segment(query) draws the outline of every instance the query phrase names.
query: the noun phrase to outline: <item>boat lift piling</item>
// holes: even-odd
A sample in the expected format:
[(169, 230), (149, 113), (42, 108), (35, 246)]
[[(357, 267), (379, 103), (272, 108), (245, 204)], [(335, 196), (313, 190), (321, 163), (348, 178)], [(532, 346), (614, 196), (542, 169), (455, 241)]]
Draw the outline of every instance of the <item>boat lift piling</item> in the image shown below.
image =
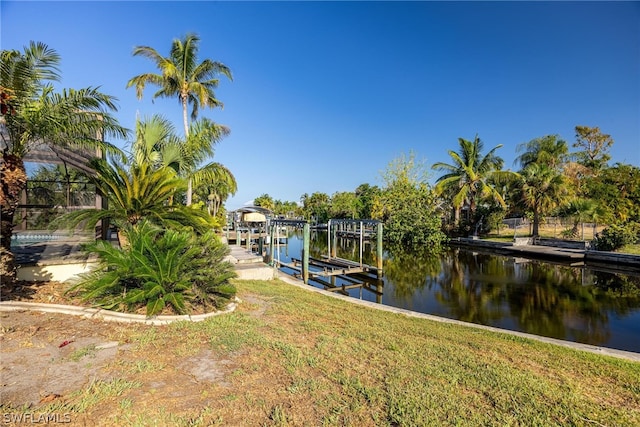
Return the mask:
[[(359, 261), (360, 267), (363, 267), (363, 251), (365, 240), (369, 238), (374, 233), (376, 237), (376, 267), (378, 274), (378, 278), (382, 278), (383, 266), (383, 226), (381, 222), (374, 220), (369, 220), (329, 219), (327, 225), (327, 232), (329, 260), (336, 258), (337, 248), (337, 236), (341, 234), (344, 238), (353, 238), (357, 237), (359, 240)], [(375, 226), (375, 231), (371, 229)]]
[[(328, 277), (341, 276), (346, 277), (350, 274), (370, 274), (374, 271), (378, 279), (382, 279), (383, 271), (383, 226), (379, 221), (371, 220), (357, 220), (337, 219), (329, 220), (327, 224), (328, 255), (318, 259), (310, 257), (310, 223), (304, 220), (271, 219), (268, 223), (269, 247), (268, 263), (287, 267), (299, 271), (304, 284), (308, 284), (310, 277), (317, 281), (319, 277)], [(287, 264), (280, 261), (280, 254), (278, 250), (274, 260), (274, 241), (279, 241), (279, 230), (282, 225), (287, 226), (303, 227), (303, 245), (300, 260), (292, 259), (293, 264)], [(359, 262), (336, 257), (337, 248), (336, 247), (337, 237), (341, 235), (346, 238), (359, 238)], [(363, 259), (363, 250), (365, 239), (369, 239), (374, 233), (376, 237), (376, 267), (364, 264)], [(310, 270), (310, 266), (315, 266), (316, 270)]]

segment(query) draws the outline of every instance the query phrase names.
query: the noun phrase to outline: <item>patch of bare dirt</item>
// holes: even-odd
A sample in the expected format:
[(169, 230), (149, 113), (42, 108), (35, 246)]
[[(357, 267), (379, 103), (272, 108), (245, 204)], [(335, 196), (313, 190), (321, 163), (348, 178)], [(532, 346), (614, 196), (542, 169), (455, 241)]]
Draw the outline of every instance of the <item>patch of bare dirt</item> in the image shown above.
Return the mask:
[(21, 281), (16, 281), (12, 287), (0, 286), (0, 301), (21, 301), (39, 303), (59, 304), (80, 305), (86, 305), (79, 297), (65, 293), (70, 285), (61, 282), (51, 281), (39, 281), (35, 282)]
[(23, 405), (35, 405), (59, 398), (85, 385), (90, 380), (108, 379), (108, 371), (101, 369), (113, 360), (120, 349), (117, 342), (112, 341), (108, 330), (100, 320), (80, 319), (70, 316), (25, 311), (23, 312), (0, 312), (0, 402), (4, 404)]
[[(131, 336), (154, 332), (160, 335), (166, 326), (156, 326), (111, 322), (69, 315), (25, 311), (0, 311), (0, 408), (38, 407), (49, 402), (63, 402), (75, 392), (87, 388), (92, 382), (118, 379), (139, 382), (140, 386), (133, 391), (132, 398), (142, 405), (159, 405), (177, 413), (211, 403), (211, 387), (222, 389), (229, 387), (227, 377), (234, 365), (234, 360), (218, 357), (205, 342), (189, 343), (190, 353), (180, 357), (173, 352), (166, 352), (159, 348), (152, 354), (140, 352)], [(27, 283), (22, 281), (10, 291), (3, 289), (2, 300), (24, 301), (45, 303), (82, 305), (81, 301), (65, 295), (66, 284), (54, 282)], [(257, 299), (251, 306), (252, 315), (263, 315)]]

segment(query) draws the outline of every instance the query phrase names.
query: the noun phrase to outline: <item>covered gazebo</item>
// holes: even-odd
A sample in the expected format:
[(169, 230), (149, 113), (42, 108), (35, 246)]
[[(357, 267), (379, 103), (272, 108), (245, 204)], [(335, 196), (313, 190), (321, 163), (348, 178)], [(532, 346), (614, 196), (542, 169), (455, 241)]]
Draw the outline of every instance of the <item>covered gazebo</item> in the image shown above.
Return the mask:
[(229, 219), (228, 224), (231, 228), (229, 229), (234, 230), (240, 228), (244, 228), (265, 227), (267, 220), (274, 214), (271, 210), (258, 206), (246, 206), (229, 212)]

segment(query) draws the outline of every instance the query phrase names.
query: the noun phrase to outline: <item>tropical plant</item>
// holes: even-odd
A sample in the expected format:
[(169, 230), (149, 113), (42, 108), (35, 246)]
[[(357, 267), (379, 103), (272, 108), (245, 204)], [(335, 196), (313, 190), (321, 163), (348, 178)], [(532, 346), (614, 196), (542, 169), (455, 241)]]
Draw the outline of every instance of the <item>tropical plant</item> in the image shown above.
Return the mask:
[(531, 164), (543, 165), (555, 170), (559, 170), (569, 161), (569, 155), (567, 143), (556, 135), (547, 135), (542, 137), (536, 138), (526, 143), (519, 144), (516, 150), (521, 154), (516, 158), (516, 162), (520, 163), (521, 168), (525, 168)]
[(587, 177), (585, 186), (588, 197), (599, 201), (602, 208), (605, 212), (603, 216), (606, 221), (610, 223), (625, 222), (633, 222), (640, 223), (640, 167), (618, 163), (613, 166), (602, 169), (597, 176)]
[(255, 198), (254, 199), (253, 204), (256, 206), (262, 207), (269, 210), (273, 211), (275, 207), (275, 203), (273, 199), (269, 194), (265, 193)]
[(187, 196), (187, 206), (192, 202), (192, 187), (214, 184), (221, 181), (229, 190), (232, 195), (237, 191), (237, 184), (235, 178), (229, 169), (217, 162), (211, 162), (204, 164), (206, 160), (213, 157), (214, 153), (213, 147), (225, 136), (229, 134), (229, 128), (204, 118), (191, 123), (186, 141), (175, 148), (176, 153), (180, 155), (169, 165), (188, 181)]
[(99, 267), (93, 271), (82, 275), (81, 280), (67, 292), (79, 292), (84, 299), (104, 308), (134, 311), (145, 306), (147, 317), (159, 314), (168, 306), (177, 314), (189, 313), (199, 307), (206, 311), (223, 307), (235, 294), (235, 289), (229, 280), (236, 276), (232, 264), (223, 260), (230, 250), (212, 231), (198, 237), (192, 233), (168, 229), (163, 230), (143, 220), (138, 227), (132, 227), (125, 231), (129, 246), (123, 249), (115, 248), (107, 241), (97, 241), (88, 247), (89, 252), (96, 253), (100, 261)]
[(223, 210), (223, 204), (229, 196), (235, 192), (235, 186), (231, 187), (226, 181), (218, 181), (208, 184), (199, 186), (195, 196), (201, 200), (206, 201), (207, 210), (211, 216), (215, 218), (224, 219)]
[[(132, 158), (136, 164), (151, 163), (155, 168), (162, 167), (169, 167), (175, 170), (178, 175), (182, 176), (197, 187), (201, 186), (221, 189), (226, 189), (227, 194), (234, 194), (237, 190), (237, 185), (234, 175), (223, 165), (214, 161), (204, 165), (204, 161), (214, 155), (213, 147), (221, 138), (229, 133), (228, 128), (205, 119), (194, 122), (190, 125), (189, 136), (183, 141), (177, 136), (171, 123), (159, 115), (154, 115), (149, 119), (138, 121), (137, 126), (136, 139), (132, 145)], [(187, 198), (189, 194), (187, 185)]]
[(358, 212), (358, 218), (365, 219), (371, 218), (371, 214), (374, 201), (375, 197), (381, 192), (378, 186), (372, 186), (366, 183), (360, 185), (356, 188), (355, 193), (357, 198)]
[(331, 200), (330, 214), (332, 218), (340, 218), (353, 219), (357, 218), (358, 212), (358, 200), (354, 192), (337, 192), (332, 195)]
[[(572, 200), (559, 211), (560, 216), (572, 218), (573, 222), (571, 228), (562, 233), (565, 237), (576, 238), (579, 236), (579, 232), (578, 228), (580, 223), (595, 221), (603, 218), (603, 211), (597, 201), (578, 197)], [(583, 225), (582, 237), (584, 240), (584, 227)]]
[(205, 212), (179, 204), (173, 205), (168, 202), (175, 192), (185, 187), (186, 183), (169, 166), (153, 169), (149, 163), (135, 164), (113, 160), (109, 162), (102, 159), (95, 159), (90, 163), (97, 173), (89, 179), (96, 185), (97, 190), (107, 198), (108, 202), (106, 209), (85, 209), (72, 212), (60, 218), (54, 225), (61, 225), (73, 227), (83, 223), (85, 228), (92, 228), (99, 220), (108, 219), (121, 228), (135, 227), (140, 221), (145, 220), (170, 228), (189, 227), (200, 233), (204, 233), (213, 227), (211, 217)]
[(60, 92), (54, 91), (53, 82), (60, 80), (59, 69), (60, 55), (45, 44), (32, 41), (22, 52), (15, 50), (1, 50), (0, 55), (0, 94), (2, 115), (0, 119), (2, 160), (0, 166), (0, 223), (2, 262), (2, 275), (11, 280), (16, 276), (13, 267), (13, 256), (10, 251), (13, 218), (27, 180), (24, 163), (25, 156), (36, 148), (45, 147), (53, 148), (60, 147), (75, 151), (88, 149), (115, 152), (120, 151), (113, 145), (104, 141), (107, 137), (125, 138), (128, 133), (111, 114), (117, 110), (114, 97), (104, 94), (94, 87), (79, 89), (64, 89)]
[(543, 164), (531, 163), (519, 172), (520, 178), (517, 182), (513, 191), (513, 200), (526, 211), (530, 212), (532, 216), (532, 235), (535, 237), (539, 236), (539, 227), (543, 216), (560, 207), (567, 203), (572, 197), (571, 191), (567, 184), (567, 180), (565, 176), (550, 167)]
[[(215, 96), (214, 90), (218, 87), (219, 81), (218, 76), (223, 75), (232, 80), (232, 75), (230, 69), (222, 63), (208, 59), (198, 63), (198, 45), (200, 38), (195, 34), (188, 34), (182, 39), (174, 39), (168, 57), (163, 57), (154, 48), (147, 46), (138, 46), (134, 48), (133, 55), (146, 57), (154, 62), (160, 73), (143, 73), (128, 80), (127, 87), (135, 86), (137, 97), (141, 99), (147, 82), (160, 88), (152, 97), (177, 97), (182, 107), (185, 138), (189, 139), (190, 131), (188, 116), (188, 108), (191, 104), (191, 119), (195, 121), (200, 108), (210, 107), (211, 108), (224, 106)], [(192, 184), (190, 180), (187, 191), (187, 205), (191, 205), (192, 189)]]
[(288, 201), (274, 200), (274, 214), (282, 216), (288, 218), (292, 218), (296, 217), (301, 216), (301, 208), (296, 202), (292, 201)]
[(570, 202), (575, 194), (575, 189), (568, 185), (569, 180), (562, 170), (569, 161), (568, 147), (567, 143), (556, 135), (547, 135), (519, 145), (517, 151), (521, 153), (515, 160), (523, 167), (519, 173), (521, 178), (517, 183), (513, 191), (515, 203), (530, 213), (533, 220), (532, 233), (535, 238), (539, 235), (539, 226), (543, 216), (558, 208), (562, 208)]
[(459, 222), (461, 208), (465, 205), (469, 207), (471, 219), (473, 218), (478, 203), (484, 200), (491, 199), (505, 207), (506, 205), (501, 193), (491, 184), (491, 180), (508, 179), (514, 176), (513, 172), (507, 171), (502, 171), (503, 160), (494, 153), (503, 146), (500, 143), (486, 154), (481, 153), (485, 146), (477, 135), (472, 142), (461, 138), (457, 139), (460, 147), (459, 152), (447, 151), (453, 160), (452, 164), (440, 162), (435, 163), (432, 168), (436, 170), (444, 171), (446, 173), (437, 179), (435, 189), (436, 193), (441, 196), (445, 196), (450, 199), (455, 211), (455, 224)]
[(326, 193), (318, 192), (313, 192), (310, 196), (306, 193), (301, 196), (302, 209), (304, 217), (307, 219), (313, 219), (318, 223), (326, 223), (330, 217), (329, 213), (330, 207), (330, 198)]
[(437, 252), (446, 238), (441, 229), (441, 221), (437, 211), (436, 195), (428, 183), (425, 167), (420, 163), (416, 163), (414, 154), (410, 153), (408, 157), (404, 155), (390, 162), (383, 176), (386, 185), (375, 198), (372, 211), (372, 218), (381, 220), (384, 224), (384, 238), (391, 248), (407, 247), (411, 248), (428, 247), (432, 252)]
[(633, 223), (628, 224), (613, 224), (604, 229), (602, 232), (598, 234), (595, 240), (595, 245), (597, 250), (606, 251), (614, 251), (628, 244), (636, 243), (639, 239), (640, 235), (640, 225)]
[(136, 120), (135, 140), (131, 142), (131, 152), (129, 157), (132, 163), (137, 164), (148, 164), (155, 169), (162, 167), (167, 167), (180, 160), (180, 155), (179, 151), (180, 142), (172, 123), (161, 115), (155, 114), (154, 116)]

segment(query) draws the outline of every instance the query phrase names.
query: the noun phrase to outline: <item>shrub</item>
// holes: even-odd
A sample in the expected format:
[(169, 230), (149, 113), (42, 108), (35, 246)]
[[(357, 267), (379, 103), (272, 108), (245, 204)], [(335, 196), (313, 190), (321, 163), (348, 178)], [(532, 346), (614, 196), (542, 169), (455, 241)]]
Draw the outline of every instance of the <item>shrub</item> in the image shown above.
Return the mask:
[(628, 244), (635, 243), (638, 239), (638, 224), (633, 223), (629, 223), (624, 225), (619, 225), (613, 224), (603, 230), (595, 239), (595, 245), (597, 250), (606, 251), (614, 251)]
[(146, 221), (124, 231), (129, 244), (125, 249), (116, 248), (108, 242), (98, 241), (88, 246), (87, 250), (98, 255), (101, 263), (99, 268), (82, 276), (81, 280), (68, 291), (79, 291), (83, 298), (103, 308), (130, 311), (145, 307), (147, 316), (153, 316), (163, 311), (169, 305), (176, 314), (190, 313), (196, 305), (206, 309), (223, 307), (235, 294), (235, 288), (228, 281), (235, 276), (232, 264), (223, 259), (230, 251), (212, 231), (199, 236), (190, 232), (161, 229)]

